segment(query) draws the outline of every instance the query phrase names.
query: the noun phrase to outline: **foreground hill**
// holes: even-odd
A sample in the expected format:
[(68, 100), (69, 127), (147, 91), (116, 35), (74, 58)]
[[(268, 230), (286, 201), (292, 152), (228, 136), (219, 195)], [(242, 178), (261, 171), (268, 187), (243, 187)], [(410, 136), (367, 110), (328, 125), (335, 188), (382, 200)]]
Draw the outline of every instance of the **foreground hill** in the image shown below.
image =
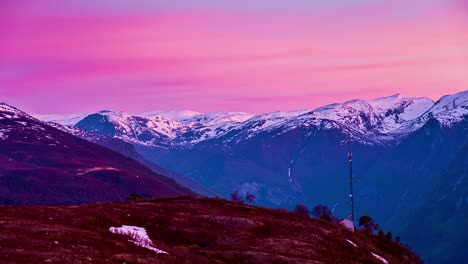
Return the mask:
[(106, 148), (74, 136), (38, 120), (15, 108), (4, 104), (0, 104), (0, 204), (42, 205), (47, 204), (78, 204), (88, 202), (120, 200), (125, 198), (132, 193), (136, 193), (146, 196), (164, 197), (193, 194), (192, 191), (179, 185), (170, 179), (158, 174), (136, 161)]
[[(298, 214), (234, 203), (219, 199), (184, 196), (184, 197), (128, 202), (102, 203), (77, 206), (0, 206), (0, 222), (3, 228), (0, 234), (0, 258), (3, 263), (178, 263), (295, 263), (307, 264), (332, 263), (376, 263), (408, 264), (421, 263), (410, 252), (396, 242), (379, 240), (360, 231), (351, 233), (341, 228), (335, 223), (302, 217)], [(169, 254), (158, 254), (151, 250), (136, 245), (129, 241), (130, 237), (111, 233), (109, 228), (127, 225), (145, 228), (155, 247)]]

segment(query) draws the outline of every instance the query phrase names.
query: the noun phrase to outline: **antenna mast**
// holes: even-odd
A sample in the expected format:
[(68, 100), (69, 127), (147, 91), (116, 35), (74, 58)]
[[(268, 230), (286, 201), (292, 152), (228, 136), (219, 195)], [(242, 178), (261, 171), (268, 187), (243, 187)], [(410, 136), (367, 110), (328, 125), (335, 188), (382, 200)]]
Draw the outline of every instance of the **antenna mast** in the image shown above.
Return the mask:
[(349, 147), (348, 154), (349, 164), (350, 182), (350, 194), (349, 194), (351, 205), (351, 213), (350, 218), (353, 223), (354, 223), (354, 206), (353, 187), (353, 177), (352, 158), (352, 147), (351, 136), (349, 132), (348, 134), (348, 141)]

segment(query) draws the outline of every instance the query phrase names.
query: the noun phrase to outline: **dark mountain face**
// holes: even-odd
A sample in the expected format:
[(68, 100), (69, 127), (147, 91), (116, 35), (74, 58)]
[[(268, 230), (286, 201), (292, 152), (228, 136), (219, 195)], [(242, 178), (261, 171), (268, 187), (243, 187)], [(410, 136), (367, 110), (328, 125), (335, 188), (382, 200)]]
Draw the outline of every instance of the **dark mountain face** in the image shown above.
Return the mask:
[(42, 204), (76, 204), (94, 201), (124, 200), (130, 193), (137, 193), (146, 196), (158, 196), (162, 197), (189, 194), (193, 192), (177, 184), (173, 180), (157, 174), (136, 161), (108, 149), (74, 136), (50, 126), (12, 107), (0, 104), (0, 204), (23, 204), (27, 205)]
[(459, 151), (450, 164), (441, 174), (438, 178), (437, 183), (433, 185), (429, 193), (425, 195), (419, 206), (405, 219), (407, 224), (402, 230), (401, 234), (406, 237), (408, 242), (414, 245), (415, 250), (424, 256), (426, 264), (436, 264), (465, 263), (468, 258), (468, 253), (466, 250), (466, 240), (468, 236), (468, 199), (468, 144), (464, 144), (466, 145)]
[(442, 173), (450, 168), (451, 163), (457, 154), (467, 141), (467, 133), (468, 123), (466, 119), (450, 127), (443, 127), (436, 119), (430, 119), (424, 126), (410, 135), (397, 146), (376, 159), (369, 165), (369, 169), (363, 173), (362, 177), (357, 177), (358, 202), (359, 206), (358, 211), (361, 215), (370, 214), (384, 226), (398, 231), (403, 217), (410, 213), (426, 199), (429, 192), (440, 182)]
[(49, 123), (49, 125), (88, 141), (92, 142), (110, 149), (134, 160), (144, 165), (156, 173), (170, 178), (174, 180), (179, 184), (192, 190), (199, 194), (209, 197), (217, 196), (217, 194), (194, 180), (181, 174), (158, 165), (143, 158), (141, 154), (136, 151), (136, 147), (133, 145), (120, 139), (111, 137), (104, 135), (89, 132), (76, 127), (68, 127), (53, 123)]
[(114, 126), (109, 120), (107, 116), (99, 114), (91, 114), (84, 119), (79, 122), (76, 126), (90, 132), (105, 135), (111, 137), (115, 136), (116, 132), (116, 130)]
[[(323, 129), (314, 126), (300, 127), (279, 135), (277, 130), (254, 136), (245, 141), (227, 145), (220, 141), (209, 144), (201, 144), (196, 148), (172, 150), (158, 149), (140, 146), (136, 148), (143, 156), (164, 166), (175, 170), (194, 179), (228, 198), (233, 191), (238, 190), (243, 194), (250, 193), (256, 194), (258, 203), (274, 207), (283, 207), (292, 208), (298, 203), (305, 203), (311, 206), (321, 203), (326, 204), (331, 207), (335, 205), (335, 214), (345, 216), (349, 215), (349, 172), (347, 155), (349, 147), (347, 143), (348, 135), (337, 129)], [(355, 167), (361, 172), (380, 153), (384, 152), (388, 147), (353, 143), (353, 149), (355, 153)]]

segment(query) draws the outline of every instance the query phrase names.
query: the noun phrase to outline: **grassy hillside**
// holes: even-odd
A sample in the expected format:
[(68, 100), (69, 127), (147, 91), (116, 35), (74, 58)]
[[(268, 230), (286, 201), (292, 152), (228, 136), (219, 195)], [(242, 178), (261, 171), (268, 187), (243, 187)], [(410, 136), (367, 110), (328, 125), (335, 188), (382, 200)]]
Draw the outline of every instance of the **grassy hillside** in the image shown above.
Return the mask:
[[(78, 206), (0, 206), (0, 221), (2, 228), (0, 235), (0, 258), (3, 263), (123, 263), (295, 263), (308, 263), (312, 264), (325, 263), (371, 263), (379, 264), (384, 263), (370, 253), (377, 254), (392, 264), (405, 263), (421, 263), (404, 246), (392, 241), (386, 241), (362, 231), (352, 233), (343, 229), (336, 223), (323, 220), (309, 219), (294, 213), (246, 205), (219, 199), (186, 196), (175, 198), (144, 200), (133, 202), (97, 203)], [(130, 237), (114, 234), (109, 231), (109, 227), (119, 227), (123, 225), (131, 225), (145, 228), (156, 247), (169, 253), (167, 256), (135, 245), (129, 242)], [(357, 245), (353, 246), (348, 239)]]

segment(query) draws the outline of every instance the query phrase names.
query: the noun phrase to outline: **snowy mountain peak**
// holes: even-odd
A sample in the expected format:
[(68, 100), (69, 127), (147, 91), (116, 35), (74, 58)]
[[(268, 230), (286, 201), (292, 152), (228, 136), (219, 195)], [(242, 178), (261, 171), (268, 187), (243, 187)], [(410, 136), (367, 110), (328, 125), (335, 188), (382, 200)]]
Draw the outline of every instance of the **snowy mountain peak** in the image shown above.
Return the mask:
[(180, 121), (186, 119), (199, 115), (203, 114), (202, 113), (194, 111), (188, 110), (171, 110), (167, 111), (161, 110), (162, 111), (157, 111), (145, 112), (138, 115), (140, 115), (146, 117), (162, 116), (176, 121)]
[(468, 104), (468, 90), (462, 92), (451, 95), (445, 95), (438, 100), (435, 104), (433, 109), (430, 111), (434, 114), (441, 113), (439, 112), (454, 110), (460, 108), (465, 108)]
[(440, 98), (427, 112), (421, 119), (423, 122), (430, 118), (435, 118), (440, 121), (442, 125), (449, 126), (452, 124), (460, 121), (468, 115), (468, 90), (454, 94), (450, 95), (446, 95)]
[(413, 97), (406, 97), (398, 94), (393, 96), (380, 98), (368, 101), (369, 105), (373, 108), (374, 113), (382, 118), (382, 132), (387, 133), (400, 133), (403, 131), (407, 131), (411, 121), (419, 117), (425, 113), (434, 105), (434, 101), (428, 98), (422, 97), (417, 98)]
[(197, 115), (181, 120), (181, 123), (189, 125), (201, 125), (199, 124), (208, 125), (214, 125), (226, 122), (231, 122), (238, 123), (243, 122), (251, 118), (256, 115), (240, 112), (208, 112), (210, 113), (201, 114)]
[(411, 97), (403, 96), (399, 94), (396, 94), (396, 95), (385, 97), (378, 98), (366, 101), (368, 103), (375, 107), (375, 106), (383, 108), (390, 108), (401, 103), (401, 102), (414, 101), (416, 102), (421, 101), (427, 101), (432, 103), (433, 105), (434, 101), (428, 98), (424, 97)]

